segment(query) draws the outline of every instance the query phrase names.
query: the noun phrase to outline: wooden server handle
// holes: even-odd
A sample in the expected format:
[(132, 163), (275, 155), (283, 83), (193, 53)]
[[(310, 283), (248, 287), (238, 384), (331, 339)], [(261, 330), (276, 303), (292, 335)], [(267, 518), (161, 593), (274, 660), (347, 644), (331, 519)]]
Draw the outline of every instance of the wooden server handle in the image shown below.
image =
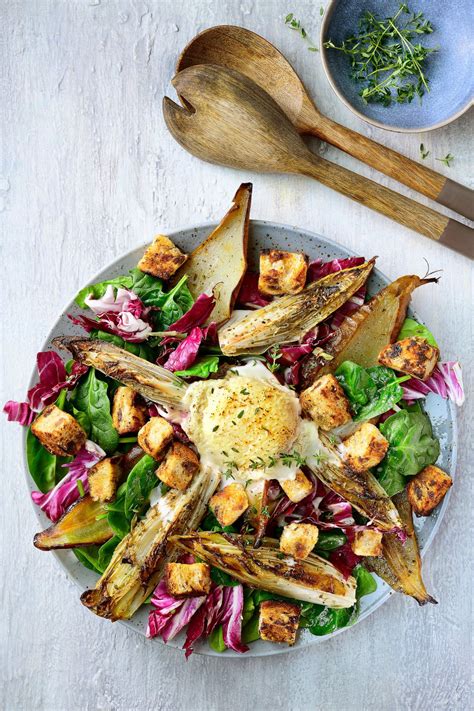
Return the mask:
[(474, 191), (405, 156), (329, 119), (318, 112), (314, 122), (308, 123), (307, 132), (313, 134), (403, 184), (468, 218), (474, 221)]
[(309, 176), (362, 204), (385, 215), (395, 221), (445, 245), (474, 260), (474, 230), (468, 226), (442, 215), (434, 210), (345, 168), (314, 155), (310, 154), (306, 159), (300, 159), (294, 162), (294, 172)]

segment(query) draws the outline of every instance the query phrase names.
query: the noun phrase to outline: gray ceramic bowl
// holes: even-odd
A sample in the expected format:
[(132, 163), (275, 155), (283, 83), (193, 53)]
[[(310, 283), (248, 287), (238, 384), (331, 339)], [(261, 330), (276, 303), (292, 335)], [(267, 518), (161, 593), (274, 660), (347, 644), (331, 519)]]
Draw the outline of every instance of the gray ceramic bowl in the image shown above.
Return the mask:
[(408, 4), (411, 11), (423, 12), (436, 29), (431, 35), (420, 35), (423, 46), (439, 47), (439, 51), (428, 57), (426, 73), (430, 81), (430, 92), (426, 92), (421, 101), (416, 96), (410, 104), (393, 104), (388, 107), (377, 104), (366, 104), (358, 94), (361, 87), (350, 78), (350, 66), (348, 57), (340, 51), (324, 47), (324, 43), (330, 39), (338, 45), (357, 30), (359, 17), (366, 9), (381, 17), (393, 17), (400, 5), (400, 0), (332, 0), (327, 7), (321, 27), (320, 42), (322, 62), (328, 79), (337, 96), (351, 111), (364, 120), (378, 127), (401, 132), (421, 132), (435, 129), (454, 121), (474, 104), (474, 73), (473, 68), (474, 46), (474, 0), (414, 0)]
[[(325, 237), (290, 226), (261, 221), (250, 220), (249, 256), (252, 263), (258, 263), (258, 256), (261, 249), (278, 248), (294, 251), (303, 249), (312, 259), (320, 258), (324, 260), (354, 256), (351, 252)], [(434, 431), (441, 443), (441, 452), (438, 462), (440, 467), (453, 477), (456, 464), (456, 444), (457, 438), (455, 410), (451, 403), (436, 396), (429, 396), (426, 402), (426, 408), (433, 424)], [(243, 658), (272, 655), (321, 643), (351, 628), (345, 628), (323, 637), (316, 637), (306, 630), (302, 630), (295, 646), (291, 648), (259, 641), (251, 644), (249, 652), (242, 656), (230, 650), (219, 656), (226, 658)], [(98, 576), (81, 565), (72, 552), (66, 550), (49, 553), (37, 551), (37, 555), (54, 555), (69, 577), (78, 586), (77, 603), (80, 606), (79, 595), (87, 588), (94, 586)], [(447, 507), (449, 498), (449, 491), (440, 506), (427, 519), (416, 519), (415, 523), (421, 550), (425, 554), (439, 527)], [(90, 279), (89, 283), (93, 283), (120, 275), (135, 267), (143, 253), (144, 246), (121, 256)], [(169, 237), (184, 251), (188, 252), (197, 247), (217, 225), (206, 224), (201, 226), (188, 228), (169, 233)], [(48, 350), (53, 338), (62, 335), (82, 335), (83, 331), (72, 325), (66, 314), (80, 312), (74, 302), (70, 300), (52, 328), (41, 350)], [(378, 587), (375, 592), (361, 599), (360, 622), (386, 601), (392, 593), (387, 584), (377, 578)], [(122, 623), (141, 634), (145, 634), (148, 613), (147, 606), (143, 606), (130, 621)], [(376, 268), (368, 281), (369, 292), (375, 293), (391, 281)], [(42, 511), (34, 507), (41, 531), (51, 524)], [(205, 643), (199, 643), (195, 649), (196, 653), (216, 656), (215, 652)], [(24, 462), (27, 486), (29, 492), (35, 489), (34, 483), (29, 475), (25, 453)], [(169, 642), (170, 646), (180, 648), (184, 641), (184, 633)], [(411, 609), (411, 615), (419, 614), (418, 605), (412, 600), (407, 599), (406, 603)], [(35, 371), (30, 378), (30, 387), (37, 381), (37, 375)], [(161, 639), (150, 640), (150, 644), (162, 644)], [(410, 312), (411, 316), (418, 318), (414, 313)], [(23, 441), (26, 446), (26, 433)], [(435, 596), (437, 590), (431, 591)]]

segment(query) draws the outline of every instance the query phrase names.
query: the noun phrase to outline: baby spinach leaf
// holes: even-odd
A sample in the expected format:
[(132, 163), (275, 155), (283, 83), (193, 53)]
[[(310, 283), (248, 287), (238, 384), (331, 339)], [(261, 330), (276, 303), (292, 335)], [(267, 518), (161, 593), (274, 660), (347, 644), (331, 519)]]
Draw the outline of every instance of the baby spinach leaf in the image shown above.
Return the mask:
[(357, 414), (358, 410), (369, 402), (371, 398), (375, 396), (377, 389), (375, 382), (370, 376), (366, 369), (350, 361), (344, 361), (335, 372), (337, 378), (350, 401), (353, 411)]
[(157, 463), (150, 455), (144, 455), (135, 465), (128, 476), (126, 484), (124, 512), (128, 518), (132, 518), (134, 514), (139, 514), (148, 502), (151, 491), (159, 484), (156, 474)]
[(418, 336), (423, 338), (434, 347), (439, 347), (431, 331), (424, 325), (419, 323), (413, 319), (409, 318), (406, 318), (398, 335), (398, 341), (412, 336)]
[(113, 426), (112, 418), (110, 412), (110, 403), (107, 392), (108, 388), (107, 383), (97, 378), (94, 368), (90, 368), (88, 374), (81, 379), (72, 394), (72, 401), (75, 408), (85, 414), (89, 418), (90, 424), (90, 438), (106, 451), (107, 454), (111, 454), (117, 449), (119, 437), (117, 432)]
[(373, 593), (377, 588), (377, 584), (371, 574), (362, 564), (358, 564), (353, 570), (352, 574), (356, 579), (357, 582), (356, 595), (357, 600), (366, 595)]
[(130, 271), (130, 274), (132, 281), (131, 289), (142, 301), (146, 306), (157, 307), (161, 307), (164, 298), (163, 285), (161, 279), (149, 275), (136, 268)]
[(87, 437), (89, 437), (91, 429), (91, 425), (90, 420), (88, 415), (72, 406), (72, 414), (77, 421), (87, 434)]
[(179, 281), (170, 291), (163, 295), (163, 299), (159, 305), (161, 310), (157, 314), (155, 318), (155, 323), (158, 323), (160, 330), (165, 330), (176, 321), (180, 318), (192, 307), (194, 300), (187, 285), (187, 276), (185, 275)]
[(321, 551), (331, 551), (336, 549), (340, 547), (346, 543), (347, 539), (346, 535), (341, 532), (323, 532), (325, 531), (319, 533), (318, 541), (314, 550), (319, 555)]
[(214, 567), (211, 567), (211, 573), (210, 571), (211, 578), (216, 585), (221, 585), (230, 587), (239, 585), (239, 582), (235, 580), (226, 572)]
[(89, 546), (85, 547), (77, 548), (72, 549), (73, 552), (77, 559), (87, 568), (97, 573), (101, 574), (102, 572), (99, 562), (99, 550), (97, 546)]
[(91, 295), (95, 300), (103, 296), (106, 290), (108, 285), (130, 289), (132, 287), (133, 279), (131, 275), (121, 275), (110, 280), (106, 280), (93, 285), (89, 285), (80, 290), (75, 299), (76, 304), (81, 308), (88, 308), (85, 302), (86, 296)]
[(194, 377), (207, 378), (212, 373), (216, 372), (219, 367), (219, 360), (218, 356), (207, 355), (201, 358), (186, 370), (179, 371), (175, 371), (175, 374), (182, 377)]
[(100, 568), (101, 573), (105, 571), (109, 564), (112, 557), (114, 551), (121, 539), (117, 534), (100, 546), (98, 553), (98, 564)]
[(212, 649), (216, 652), (220, 653), (224, 652), (227, 648), (223, 638), (223, 630), (222, 625), (218, 625), (211, 633), (209, 637), (209, 644)]
[(390, 497), (403, 490), (406, 482), (405, 477), (415, 475), (425, 467), (436, 462), (440, 451), (439, 441), (434, 437), (429, 417), (424, 412), (410, 412), (406, 410), (400, 410), (380, 425), (380, 430), (390, 444), (387, 454), (375, 471), (382, 485)]
[(366, 369), (350, 361), (344, 361), (335, 372), (336, 376), (344, 390), (350, 402), (355, 422), (363, 422), (386, 412), (402, 399), (403, 393), (400, 383), (408, 380), (409, 376), (398, 377), (394, 371), (384, 366), (375, 366)]
[(243, 625), (242, 632), (242, 640), (244, 644), (248, 644), (257, 640), (260, 638), (259, 625), (259, 614), (257, 611), (251, 618), (248, 622)]
[(31, 476), (39, 490), (44, 494), (54, 487), (56, 483), (56, 456), (48, 452), (39, 441), (32, 433), (30, 427), (27, 433), (26, 448), (28, 468)]

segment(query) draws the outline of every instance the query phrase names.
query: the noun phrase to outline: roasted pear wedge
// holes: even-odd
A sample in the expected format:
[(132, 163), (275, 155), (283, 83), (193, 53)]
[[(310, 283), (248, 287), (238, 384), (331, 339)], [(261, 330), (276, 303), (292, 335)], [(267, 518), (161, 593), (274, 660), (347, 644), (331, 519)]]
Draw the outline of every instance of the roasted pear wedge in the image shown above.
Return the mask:
[(334, 445), (328, 437), (321, 432), (320, 437), (325, 448), (331, 452), (331, 459), (322, 458), (316, 462), (309, 460), (308, 466), (319, 479), (329, 488), (341, 496), (363, 515), (375, 524), (380, 530), (400, 532), (404, 530), (404, 523), (396, 507), (383, 488), (371, 472), (357, 473), (345, 465), (340, 458)]
[(101, 545), (113, 536), (113, 531), (110, 527), (106, 517), (107, 509), (103, 503), (93, 501), (90, 496), (86, 495), (70, 506), (60, 519), (50, 527), (35, 535), (33, 542), (38, 549), (45, 550), (61, 549), (92, 545)]
[(179, 547), (227, 573), (237, 580), (250, 586), (298, 600), (325, 605), (332, 608), (346, 608), (355, 604), (356, 581), (353, 577), (345, 578), (332, 564), (316, 555), (310, 554), (305, 560), (295, 561), (289, 557), (281, 557), (278, 540), (265, 538), (260, 548), (252, 548), (254, 538), (240, 535), (198, 532), (172, 537), (171, 541)]
[(421, 605), (428, 603), (438, 604), (436, 600), (427, 592), (421, 575), (421, 559), (417, 540), (413, 525), (412, 510), (407, 498), (406, 490), (394, 496), (393, 500), (403, 521), (408, 540), (403, 542), (395, 535), (386, 533), (383, 537), (383, 555), (379, 557), (368, 557), (363, 560), (369, 569), (374, 572), (395, 590), (412, 597)]
[(411, 295), (415, 289), (425, 284), (436, 282), (435, 278), (422, 279), (415, 275), (409, 275), (398, 279), (383, 289), (353, 314), (345, 319), (333, 338), (324, 347), (325, 352), (333, 358), (329, 361), (322, 361), (316, 356), (310, 356), (303, 364), (302, 370), (303, 388), (308, 387), (320, 375), (335, 371), (343, 361), (350, 360), (364, 367), (376, 366), (379, 353), (388, 344), (395, 341), (405, 318)]
[(328, 317), (344, 303), (364, 284), (373, 269), (375, 258), (361, 265), (330, 274), (311, 284), (299, 294), (284, 296), (275, 300), (266, 306), (251, 312), (243, 317), (224, 326), (219, 331), (219, 342), (222, 352), (229, 356), (237, 356), (245, 354), (261, 354), (273, 345), (294, 342), (300, 339), (313, 328)]
[(183, 492), (171, 490), (149, 509), (146, 515), (118, 545), (107, 568), (93, 589), (85, 591), (81, 597), (82, 603), (98, 615), (111, 620), (129, 619), (147, 598), (157, 584), (163, 573), (165, 564), (177, 555), (176, 549), (167, 552), (167, 545), (172, 534), (182, 534), (197, 527), (206, 510), (208, 502), (219, 483), (220, 475), (202, 471), (196, 474), (187, 490)]

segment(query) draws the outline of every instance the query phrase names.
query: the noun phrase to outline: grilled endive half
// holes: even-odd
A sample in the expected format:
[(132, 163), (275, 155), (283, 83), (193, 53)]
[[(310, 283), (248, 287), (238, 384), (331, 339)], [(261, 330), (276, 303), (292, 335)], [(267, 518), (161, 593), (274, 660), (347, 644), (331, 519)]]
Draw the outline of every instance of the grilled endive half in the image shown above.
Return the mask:
[(408, 539), (404, 543), (395, 535), (386, 533), (383, 537), (383, 553), (381, 557), (368, 557), (364, 559), (368, 568), (374, 572), (392, 587), (396, 591), (412, 597), (421, 605), (431, 602), (436, 604), (436, 600), (427, 593), (421, 574), (421, 559), (417, 540), (413, 525), (411, 506), (407, 498), (405, 490), (393, 498), (404, 524)]
[(329, 316), (352, 296), (366, 281), (374, 265), (373, 259), (361, 265), (330, 274), (311, 284), (300, 293), (281, 297), (264, 307), (251, 312), (240, 319), (230, 323), (219, 330), (219, 342), (222, 352), (229, 356), (237, 356), (243, 354), (260, 354), (273, 345), (293, 342), (300, 339), (309, 331)]
[(106, 341), (77, 337), (61, 337), (53, 339), (53, 346), (69, 350), (75, 359), (81, 363), (93, 367), (124, 384), (129, 386), (150, 400), (177, 409), (182, 408), (182, 400), (186, 387), (186, 383), (167, 369), (136, 356)]
[[(404, 524), (396, 507), (376, 478), (370, 472), (358, 473), (344, 465), (337, 452), (335, 447), (327, 436), (320, 432), (321, 441), (326, 449), (331, 452), (331, 458), (322, 458), (315, 462), (311, 457), (306, 464), (326, 486), (341, 496), (363, 515), (371, 521), (380, 529), (385, 531), (404, 530)], [(335, 463), (335, 458), (339, 459), (339, 464)]]
[(118, 545), (108, 567), (97, 583), (95, 588), (84, 592), (81, 598), (82, 603), (98, 615), (112, 620), (129, 619), (147, 598), (157, 584), (162, 575), (165, 564), (176, 556), (176, 550), (167, 554), (167, 545), (171, 534), (180, 534), (196, 528), (204, 515), (209, 500), (218, 485), (220, 475), (204, 471), (199, 471), (186, 491), (171, 490), (149, 509), (146, 515)]
[(206, 562), (226, 572), (239, 581), (253, 587), (298, 600), (325, 605), (332, 608), (341, 608), (350, 607), (355, 604), (356, 581), (353, 577), (345, 578), (332, 564), (312, 553), (304, 561), (295, 561), (291, 558), (282, 558), (276, 540), (264, 539), (262, 547), (256, 549), (252, 548), (253, 538), (246, 536), (205, 532), (199, 532), (172, 537), (171, 541), (184, 550), (195, 555)]

